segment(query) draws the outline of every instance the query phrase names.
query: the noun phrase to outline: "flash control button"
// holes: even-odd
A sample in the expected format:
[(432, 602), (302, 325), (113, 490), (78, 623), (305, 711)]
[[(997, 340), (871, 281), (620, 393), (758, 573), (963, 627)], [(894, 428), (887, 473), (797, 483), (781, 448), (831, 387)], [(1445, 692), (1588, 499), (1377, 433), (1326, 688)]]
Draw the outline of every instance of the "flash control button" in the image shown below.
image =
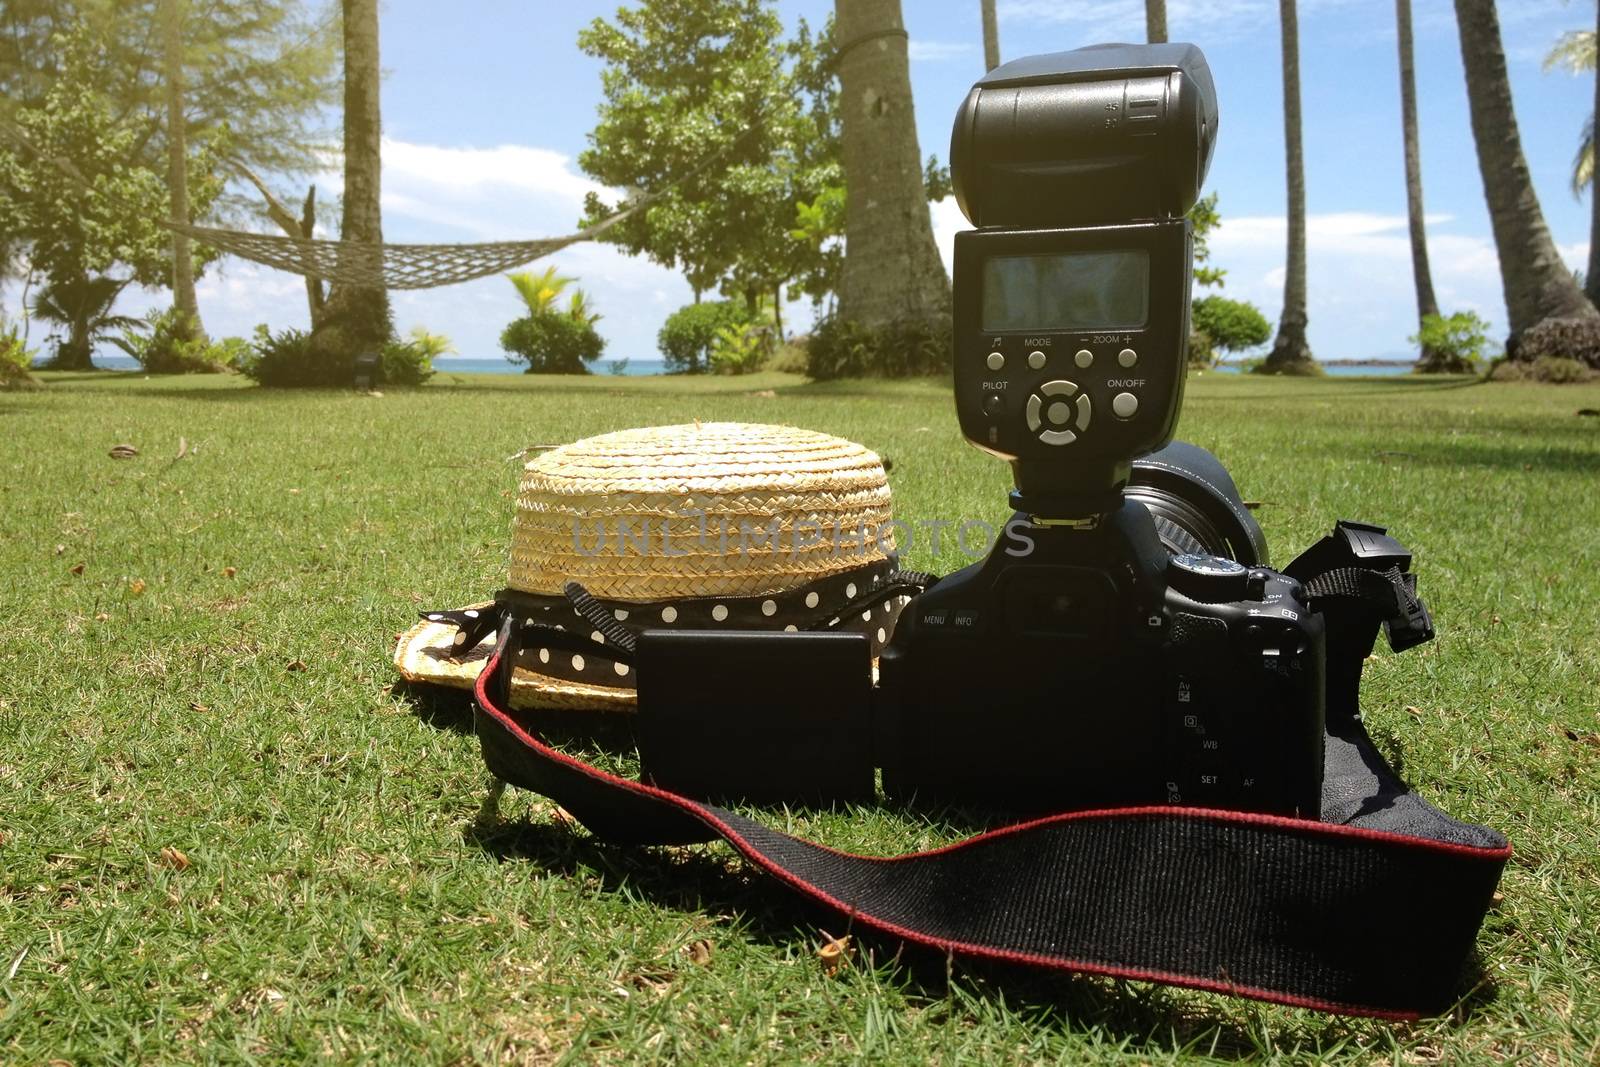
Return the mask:
[(986, 364), (989, 370), (994, 371), (999, 371), (1003, 369), (1005, 365), (1005, 358), (1003, 354), (997, 351), (991, 351), (986, 358)]
[(1139, 403), (1138, 399), (1134, 394), (1127, 392), (1121, 392), (1114, 396), (1111, 403), (1113, 413), (1118, 417), (1125, 419), (1133, 417), (1138, 411)]
[(1081, 369), (1087, 369), (1092, 365), (1094, 358), (1093, 353), (1087, 349), (1081, 349), (1074, 354), (1074, 361), (1077, 367)]
[(1046, 355), (1040, 350), (1035, 350), (1030, 352), (1027, 358), (1027, 363), (1029, 368), (1035, 370), (1040, 370), (1045, 366), (1046, 360)]
[(1124, 348), (1119, 353), (1117, 358), (1121, 367), (1126, 368), (1131, 368), (1137, 363), (1138, 355), (1136, 351), (1130, 348)]

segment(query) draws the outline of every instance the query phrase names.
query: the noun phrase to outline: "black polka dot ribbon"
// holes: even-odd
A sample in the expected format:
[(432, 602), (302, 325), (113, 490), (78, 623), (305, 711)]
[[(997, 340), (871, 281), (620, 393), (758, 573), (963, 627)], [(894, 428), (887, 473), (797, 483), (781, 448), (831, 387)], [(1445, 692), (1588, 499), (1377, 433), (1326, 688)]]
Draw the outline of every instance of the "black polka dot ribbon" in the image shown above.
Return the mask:
[(563, 596), (539, 595), (506, 588), (498, 593), (493, 607), (420, 613), (426, 620), (456, 626), (453, 647), (465, 653), (495, 631), (504, 616), (521, 621), (524, 647), (518, 666), (555, 678), (619, 688), (634, 688), (632, 646), (637, 633), (645, 629), (809, 631), (834, 630), (865, 633), (875, 658), (887, 643), (902, 607), (934, 580), (925, 574), (897, 570), (893, 558), (825, 577), (799, 587), (769, 594), (739, 597), (690, 597), (641, 602), (595, 598), (573, 582)]

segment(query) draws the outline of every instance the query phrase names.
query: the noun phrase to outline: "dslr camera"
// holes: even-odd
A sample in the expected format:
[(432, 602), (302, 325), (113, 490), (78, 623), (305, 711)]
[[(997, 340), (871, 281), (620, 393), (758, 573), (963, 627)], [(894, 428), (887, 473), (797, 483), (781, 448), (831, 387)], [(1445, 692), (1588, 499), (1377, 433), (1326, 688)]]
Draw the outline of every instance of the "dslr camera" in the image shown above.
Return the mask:
[[(1172, 442), (1186, 376), (1193, 238), (1188, 217), (1206, 174), (1218, 124), (1215, 91), (1203, 54), (1191, 44), (1101, 46), (1014, 61), (978, 81), (957, 113), (950, 156), (956, 198), (975, 228), (955, 236), (953, 388), (961, 431), (977, 447), (1012, 464), (1012, 517), (985, 560), (935, 582), (907, 605), (871, 679), (864, 637), (837, 633), (741, 634), (643, 632), (639, 647), (640, 746), (646, 777), (674, 791), (764, 799), (870, 797), (876, 767), (890, 797), (1024, 808), (1182, 804), (1318, 817), (1323, 773), (1325, 628), (1299, 581), (1269, 568), (1263, 536), (1219, 461), (1199, 447)], [(808, 700), (752, 720), (743, 691), (714, 692), (730, 661), (770, 662), (806, 690), (827, 690), (834, 719), (806, 721)]]
[(909, 605), (880, 663), (884, 785), (893, 794), (993, 800), (997, 791), (1024, 805), (1167, 803), (1316, 816), (1320, 808), (1324, 722), (1324, 631), (1299, 582), (1269, 568), (1264, 540), (1226, 473), (1209, 452), (1172, 441), (1185, 383), (1192, 263), (1191, 209), (1204, 180), (1217, 130), (1217, 101), (1206, 59), (1192, 44), (1101, 46), (1019, 60), (997, 68), (974, 86), (956, 116), (950, 159), (958, 204), (976, 229), (956, 234), (954, 272), (954, 387), (958, 420), (969, 442), (1012, 465), (1014, 515), (987, 558), (938, 582)]

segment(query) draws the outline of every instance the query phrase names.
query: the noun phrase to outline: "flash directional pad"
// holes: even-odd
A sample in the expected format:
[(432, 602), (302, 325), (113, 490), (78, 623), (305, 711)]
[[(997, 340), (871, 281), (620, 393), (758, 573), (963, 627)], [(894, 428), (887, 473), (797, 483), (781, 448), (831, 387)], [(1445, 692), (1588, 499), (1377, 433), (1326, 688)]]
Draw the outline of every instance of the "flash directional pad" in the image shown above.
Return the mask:
[(1053, 380), (1042, 384), (1028, 398), (1025, 409), (1025, 418), (1029, 430), (1037, 435), (1043, 443), (1051, 445), (1065, 445), (1077, 441), (1079, 433), (1086, 431), (1090, 423), (1092, 407), (1088, 394), (1082, 393), (1076, 383), (1065, 380)]

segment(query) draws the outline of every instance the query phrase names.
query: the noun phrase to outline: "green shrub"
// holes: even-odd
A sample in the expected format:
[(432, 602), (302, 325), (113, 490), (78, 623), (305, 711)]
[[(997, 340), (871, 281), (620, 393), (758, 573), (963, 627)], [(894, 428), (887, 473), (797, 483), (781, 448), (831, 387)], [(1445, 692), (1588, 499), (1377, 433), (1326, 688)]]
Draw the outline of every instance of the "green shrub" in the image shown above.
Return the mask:
[(419, 340), (414, 331), (412, 337), (406, 340), (389, 342), (382, 348), (379, 381), (373, 384), (411, 387), (420, 386), (433, 376), (432, 359), (436, 350), (428, 342), (432, 340), (444, 340), (448, 347), (448, 339), (430, 334)]
[(1214, 295), (1194, 300), (1191, 306), (1191, 335), (1189, 349), (1189, 363), (1210, 367), (1216, 360), (1218, 351), (1237, 352), (1259, 346), (1271, 338), (1272, 328), (1265, 316), (1253, 304)]
[(142, 322), (124, 330), (123, 334), (112, 342), (132, 356), (147, 374), (217, 373), (233, 369), (248, 343), (236, 337), (213, 343), (208, 339), (188, 339), (181, 314), (176, 308), (149, 311)]
[(773, 333), (770, 327), (752, 323), (746, 325), (721, 327), (718, 332), (710, 357), (711, 369), (720, 374), (744, 374), (760, 370), (773, 348)]
[(786, 373), (805, 375), (809, 373), (809, 335), (793, 337), (778, 346), (766, 363), (766, 369)]
[(904, 322), (876, 330), (832, 315), (818, 324), (808, 343), (808, 371), (811, 377), (821, 380), (849, 377), (905, 377), (948, 373), (951, 366), (952, 339), (948, 321), (942, 323)]
[(1433, 314), (1424, 316), (1418, 332), (1407, 339), (1421, 348), (1421, 355), (1415, 370), (1421, 373), (1461, 373), (1475, 371), (1485, 356), (1489, 346), (1488, 323), (1470, 310), (1444, 316)]
[[(254, 344), (239, 369), (258, 384), (269, 387), (312, 387), (353, 388), (355, 379), (355, 355), (331, 355), (313, 347), (310, 334), (302, 330), (288, 329), (273, 335), (264, 324), (256, 328)], [(413, 339), (408, 341), (391, 341), (382, 347), (374, 386), (415, 386), (423, 384), (433, 373), (429, 348)]]
[(0, 312), (0, 390), (17, 390), (35, 388), (39, 385), (30, 372), (36, 352), (26, 347), (19, 325)]
[(658, 333), (657, 342), (669, 373), (698, 373), (711, 368), (711, 354), (717, 345), (719, 331), (725, 328), (744, 326), (755, 319), (742, 300), (719, 300), (687, 305), (670, 315)]
[(1525, 381), (1555, 384), (1571, 384), (1588, 382), (1596, 379), (1600, 375), (1579, 360), (1554, 356), (1541, 356), (1532, 360), (1521, 360), (1505, 358), (1496, 361), (1487, 376), (1496, 381)]
[(550, 310), (524, 316), (511, 322), (501, 334), (500, 343), (511, 362), (527, 362), (527, 373), (557, 373), (588, 374), (587, 364), (599, 358), (605, 347), (605, 341), (598, 334), (590, 321), (568, 313)]

